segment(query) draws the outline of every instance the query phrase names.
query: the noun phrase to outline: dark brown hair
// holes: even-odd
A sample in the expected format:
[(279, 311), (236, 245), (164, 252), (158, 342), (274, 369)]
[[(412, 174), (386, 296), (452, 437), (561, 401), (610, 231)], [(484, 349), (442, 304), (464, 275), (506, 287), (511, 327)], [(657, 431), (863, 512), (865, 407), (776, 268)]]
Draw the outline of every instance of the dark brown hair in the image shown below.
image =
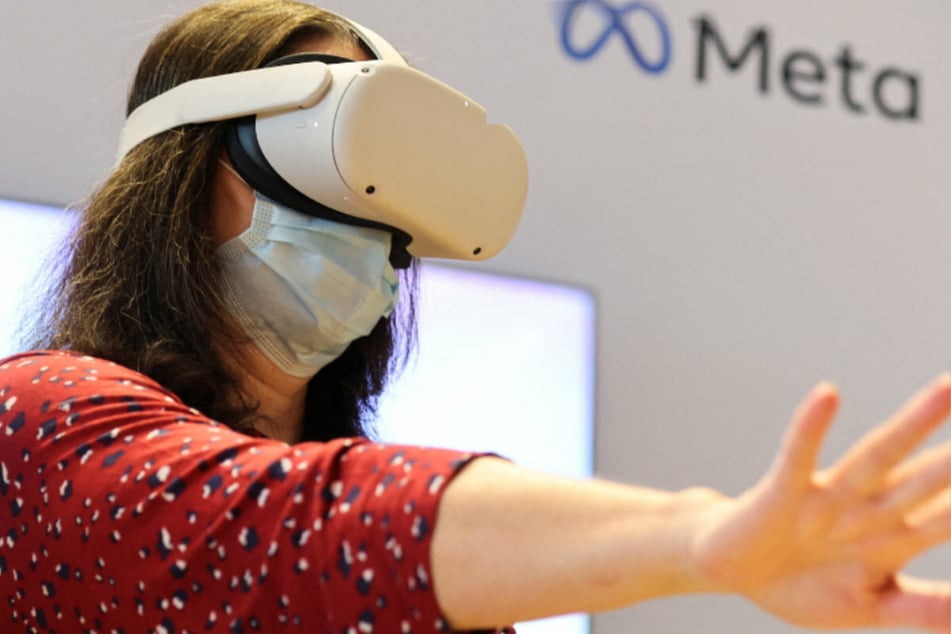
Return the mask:
[[(33, 329), (31, 347), (70, 349), (111, 360), (150, 376), (194, 408), (239, 430), (254, 423), (257, 407), (239, 392), (239, 380), (223, 359), (240, 359), (240, 347), (249, 343), (224, 304), (211, 233), (211, 186), (220, 155), (225, 123), (182, 126), (146, 140), (131, 151), (86, 203), (62, 275), (52, 289), (47, 308)], [(155, 38), (143, 56), (128, 98), (128, 112), (155, 96), (191, 79), (257, 68), (290, 51), (303, 42), (357, 40), (348, 24), (333, 15), (307, 4), (288, 0), (237, 0), (206, 5), (174, 21)], [(393, 316), (381, 320), (370, 334), (352, 343), (343, 355), (321, 370), (308, 385), (304, 426), (304, 441), (366, 434), (366, 423), (391, 371), (400, 364), (415, 342), (414, 292), (415, 274), (413, 268), (401, 275), (401, 302)]]

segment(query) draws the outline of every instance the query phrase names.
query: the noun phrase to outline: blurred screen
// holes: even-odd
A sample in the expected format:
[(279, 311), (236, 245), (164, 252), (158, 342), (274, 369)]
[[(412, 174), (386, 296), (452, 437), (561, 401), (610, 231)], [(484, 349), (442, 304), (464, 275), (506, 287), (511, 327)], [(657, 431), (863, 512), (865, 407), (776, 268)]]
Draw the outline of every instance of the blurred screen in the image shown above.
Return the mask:
[[(419, 339), (417, 352), (381, 401), (375, 427), (380, 441), (494, 452), (527, 467), (561, 475), (582, 477), (592, 474), (595, 335), (595, 303), (590, 293), (575, 287), (474, 271), (425, 261), (421, 267), (418, 305)], [(0, 357), (18, 351), (12, 335), (27, 308), (22, 299), (37, 286), (36, 276), (48, 273), (73, 222), (72, 215), (55, 208), (0, 200), (0, 298)], [(586, 634), (589, 630), (588, 618), (582, 614), (517, 625), (520, 634)]]
[(18, 351), (14, 338), (17, 329), (30, 310), (29, 301), (31, 294), (42, 289), (44, 276), (50, 274), (73, 222), (74, 214), (65, 212), (61, 209), (28, 203), (0, 200), (0, 299), (0, 358)]

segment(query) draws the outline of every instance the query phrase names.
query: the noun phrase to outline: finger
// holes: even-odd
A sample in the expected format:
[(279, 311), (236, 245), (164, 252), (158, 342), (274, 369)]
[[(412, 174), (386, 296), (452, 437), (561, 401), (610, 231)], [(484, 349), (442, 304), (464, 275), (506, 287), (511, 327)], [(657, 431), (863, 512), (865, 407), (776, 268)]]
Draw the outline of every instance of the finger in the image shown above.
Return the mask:
[(865, 540), (858, 545), (862, 556), (874, 559), (894, 569), (901, 569), (910, 561), (941, 544), (951, 539), (951, 489), (947, 489), (935, 496), (912, 514), (902, 518), (900, 523), (890, 526), (879, 526), (880, 534), (870, 540)]
[(814, 388), (800, 404), (794, 413), (787, 430), (773, 470), (776, 477), (789, 485), (800, 486), (809, 484), (817, 465), (823, 441), (837, 411), (839, 399), (836, 387), (829, 383), (821, 383)]
[(951, 442), (927, 450), (896, 468), (889, 480), (888, 491), (882, 498), (880, 508), (883, 513), (906, 513), (918, 505), (926, 501), (951, 484)]
[(926, 548), (933, 546), (951, 539), (951, 489), (945, 489), (943, 492), (933, 497), (930, 501), (907, 518), (908, 526), (913, 529), (924, 543)]
[(947, 417), (951, 409), (951, 375), (944, 374), (908, 401), (904, 407), (885, 423), (868, 434), (853, 447), (832, 471), (834, 481), (856, 490), (871, 490), (880, 485), (890, 469), (902, 461), (911, 451), (928, 437)]
[(895, 580), (895, 584), (886, 591), (879, 604), (879, 616), (882, 626), (920, 629), (942, 634), (951, 633), (951, 583), (917, 579), (900, 574)]

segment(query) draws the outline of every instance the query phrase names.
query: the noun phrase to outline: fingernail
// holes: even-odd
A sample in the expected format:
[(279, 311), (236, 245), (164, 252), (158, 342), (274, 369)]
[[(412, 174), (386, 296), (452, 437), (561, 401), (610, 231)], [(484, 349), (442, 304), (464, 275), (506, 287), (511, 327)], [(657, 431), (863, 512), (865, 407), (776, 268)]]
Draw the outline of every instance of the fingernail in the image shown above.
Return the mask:
[(838, 391), (837, 385), (830, 381), (823, 381), (816, 386), (816, 393), (823, 396), (828, 396), (836, 394)]

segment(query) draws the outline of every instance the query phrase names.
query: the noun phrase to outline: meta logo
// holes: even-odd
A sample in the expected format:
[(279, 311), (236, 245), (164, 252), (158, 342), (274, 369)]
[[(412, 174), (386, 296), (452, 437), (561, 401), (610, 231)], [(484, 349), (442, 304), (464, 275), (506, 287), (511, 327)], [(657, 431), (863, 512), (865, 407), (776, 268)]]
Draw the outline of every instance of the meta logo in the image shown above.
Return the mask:
[[(891, 121), (918, 121), (920, 117), (921, 80), (918, 74), (895, 66), (872, 67), (865, 61), (857, 57), (848, 43), (826, 57), (807, 48), (797, 48), (776, 54), (770, 29), (764, 25), (749, 29), (744, 40), (729, 42), (709, 15), (701, 15), (692, 20), (694, 31), (693, 76), (698, 83), (711, 82), (712, 68), (718, 65), (729, 73), (736, 73), (748, 67), (753, 68), (754, 90), (765, 96), (778, 81), (787, 96), (796, 103), (808, 106), (823, 106), (836, 102), (847, 112), (859, 115), (874, 112)], [(667, 20), (658, 8), (643, 2), (613, 3), (606, 0), (568, 0), (560, 3), (560, 38), (563, 51), (574, 60), (590, 60), (600, 53), (611, 40), (619, 40), (637, 67), (648, 74), (659, 75), (668, 69), (674, 53), (674, 46)], [(592, 39), (590, 29), (591, 23), (599, 25)], [(651, 46), (641, 45), (646, 39)]]
[[(596, 55), (614, 35), (621, 39), (635, 63), (646, 72), (655, 74), (663, 72), (670, 63), (672, 48), (670, 32), (662, 15), (649, 5), (638, 2), (633, 2), (618, 8), (602, 1), (571, 0), (565, 4), (561, 30), (561, 42), (566, 53), (577, 60), (586, 60)], [(627, 25), (626, 20), (637, 14), (645, 14), (656, 28), (661, 43), (659, 54), (653, 59), (646, 57), (641, 50), (634, 35)], [(604, 19), (604, 28), (598, 37), (586, 47), (578, 47), (574, 40), (574, 28), (580, 13), (585, 10), (594, 11)]]

